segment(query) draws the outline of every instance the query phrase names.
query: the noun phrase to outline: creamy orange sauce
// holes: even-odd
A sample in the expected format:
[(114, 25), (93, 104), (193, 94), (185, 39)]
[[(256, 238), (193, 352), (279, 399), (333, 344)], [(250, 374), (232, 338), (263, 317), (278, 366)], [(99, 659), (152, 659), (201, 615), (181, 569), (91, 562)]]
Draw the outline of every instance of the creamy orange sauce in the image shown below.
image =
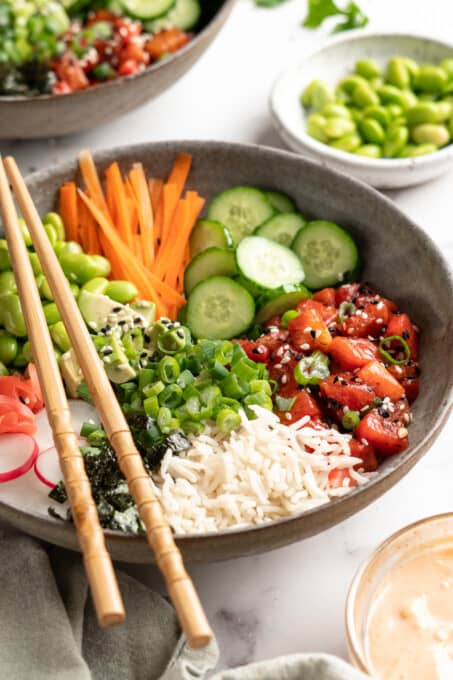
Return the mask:
[(390, 570), (379, 587), (370, 610), (367, 628), (367, 650), (373, 678), (380, 680), (453, 680), (453, 547), (433, 547), (405, 559)]

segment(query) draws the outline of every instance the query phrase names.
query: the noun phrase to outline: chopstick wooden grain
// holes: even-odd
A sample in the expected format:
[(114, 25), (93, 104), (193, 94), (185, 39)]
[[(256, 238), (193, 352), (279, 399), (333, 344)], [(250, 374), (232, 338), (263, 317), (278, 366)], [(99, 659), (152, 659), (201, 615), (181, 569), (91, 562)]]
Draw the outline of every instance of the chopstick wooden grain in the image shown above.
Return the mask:
[(98, 519), (96, 505), (92, 497), (90, 484), (85, 469), (76, 434), (73, 429), (71, 415), (32, 269), (24, 241), (22, 237), (17, 215), (3, 164), (0, 157), (0, 204), (9, 252), (39, 379), (56, 448), (58, 452), (72, 514), (83, 554), (85, 567), (99, 623), (103, 627), (121, 623), (126, 616), (112, 563), (104, 542), (104, 535)]
[(11, 157), (4, 160), (6, 171), (27, 224), (33, 243), (69, 336), (89, 389), (109, 439), (117, 455), (119, 466), (125, 477), (146, 531), (148, 542), (154, 551), (157, 563), (164, 576), (169, 594), (177, 612), (182, 628), (191, 647), (198, 648), (206, 646), (212, 638), (212, 632), (193, 584), (185, 569), (180, 551), (175, 543), (172, 532), (165, 518), (159, 501), (153, 492), (149, 478), (140, 455), (136, 448), (126, 420), (104, 369), (57, 258), (45, 232), (36, 209), (15, 161)]

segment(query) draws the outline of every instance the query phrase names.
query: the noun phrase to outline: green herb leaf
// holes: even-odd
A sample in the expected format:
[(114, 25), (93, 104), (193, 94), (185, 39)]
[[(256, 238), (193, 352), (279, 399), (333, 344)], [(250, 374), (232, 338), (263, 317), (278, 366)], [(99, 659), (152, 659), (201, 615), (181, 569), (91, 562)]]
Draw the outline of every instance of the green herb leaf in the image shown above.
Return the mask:
[(349, 2), (344, 9), (340, 8), (333, 0), (309, 0), (307, 15), (303, 22), (303, 26), (313, 29), (318, 28), (326, 19), (336, 16), (344, 18), (335, 25), (332, 31), (333, 33), (365, 27), (368, 23), (369, 19), (355, 2)]

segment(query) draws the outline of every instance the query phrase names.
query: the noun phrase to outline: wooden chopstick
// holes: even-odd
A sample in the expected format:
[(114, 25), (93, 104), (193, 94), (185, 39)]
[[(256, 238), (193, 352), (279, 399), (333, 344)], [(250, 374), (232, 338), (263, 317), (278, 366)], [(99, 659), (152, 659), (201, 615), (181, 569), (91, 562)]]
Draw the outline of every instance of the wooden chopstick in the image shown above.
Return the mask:
[(182, 556), (174, 540), (172, 532), (165, 518), (159, 501), (153, 492), (149, 478), (140, 455), (136, 448), (126, 420), (104, 369), (57, 258), (45, 232), (38, 213), (14, 159), (10, 157), (4, 161), (6, 171), (27, 224), (32, 240), (78, 360), (94, 402), (111, 444), (116, 453), (120, 468), (127, 481), (128, 486), (146, 530), (148, 542), (154, 551), (157, 563), (164, 576), (169, 594), (177, 612), (182, 628), (191, 647), (198, 648), (206, 646), (212, 638), (212, 632), (193, 584), (184, 567)]
[(65, 485), (79, 541), (83, 554), (85, 567), (99, 623), (103, 628), (120, 623), (126, 618), (120, 592), (111, 560), (104, 543), (104, 535), (99, 522), (96, 506), (91, 494), (91, 489), (79, 448), (77, 436), (72, 426), (71, 415), (32, 269), (24, 241), (22, 237), (17, 215), (3, 164), (0, 157), (0, 204), (9, 252), (39, 379), (56, 448), (58, 452)]

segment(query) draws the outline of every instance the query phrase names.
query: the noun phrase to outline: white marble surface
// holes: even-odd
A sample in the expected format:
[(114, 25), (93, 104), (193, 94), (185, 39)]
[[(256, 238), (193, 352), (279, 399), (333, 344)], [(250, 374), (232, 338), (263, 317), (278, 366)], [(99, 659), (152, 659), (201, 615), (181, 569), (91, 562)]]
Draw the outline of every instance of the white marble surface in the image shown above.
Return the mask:
[[(347, 589), (356, 568), (378, 542), (401, 526), (424, 516), (453, 509), (453, 454), (451, 448), (453, 425), (451, 421), (428, 455), (402, 482), (366, 510), (323, 534), (296, 545), (260, 557), (195, 567), (191, 570), (220, 643), (222, 668), (278, 655), (306, 651), (324, 651), (346, 656), (343, 616), (344, 603)], [(282, 147), (271, 127), (267, 109), (268, 92), (277, 73), (322, 37), (324, 32), (310, 33), (300, 28), (306, 1), (292, 0), (276, 10), (257, 10), (251, 0), (239, 0), (231, 20), (209, 51), (185, 78), (154, 102), (103, 128), (65, 139), (28, 143), (2, 143), (0, 151), (17, 155), (24, 172), (74, 156), (83, 147), (104, 148), (127, 143), (174, 138), (203, 138), (255, 142)], [(452, 0), (361, 0), (372, 18), (372, 28), (410, 30), (450, 39), (453, 11)], [(453, 172), (425, 186), (391, 193), (391, 197), (440, 244), (453, 263)], [(151, 583), (158, 583), (154, 570), (132, 567), (133, 572)]]

